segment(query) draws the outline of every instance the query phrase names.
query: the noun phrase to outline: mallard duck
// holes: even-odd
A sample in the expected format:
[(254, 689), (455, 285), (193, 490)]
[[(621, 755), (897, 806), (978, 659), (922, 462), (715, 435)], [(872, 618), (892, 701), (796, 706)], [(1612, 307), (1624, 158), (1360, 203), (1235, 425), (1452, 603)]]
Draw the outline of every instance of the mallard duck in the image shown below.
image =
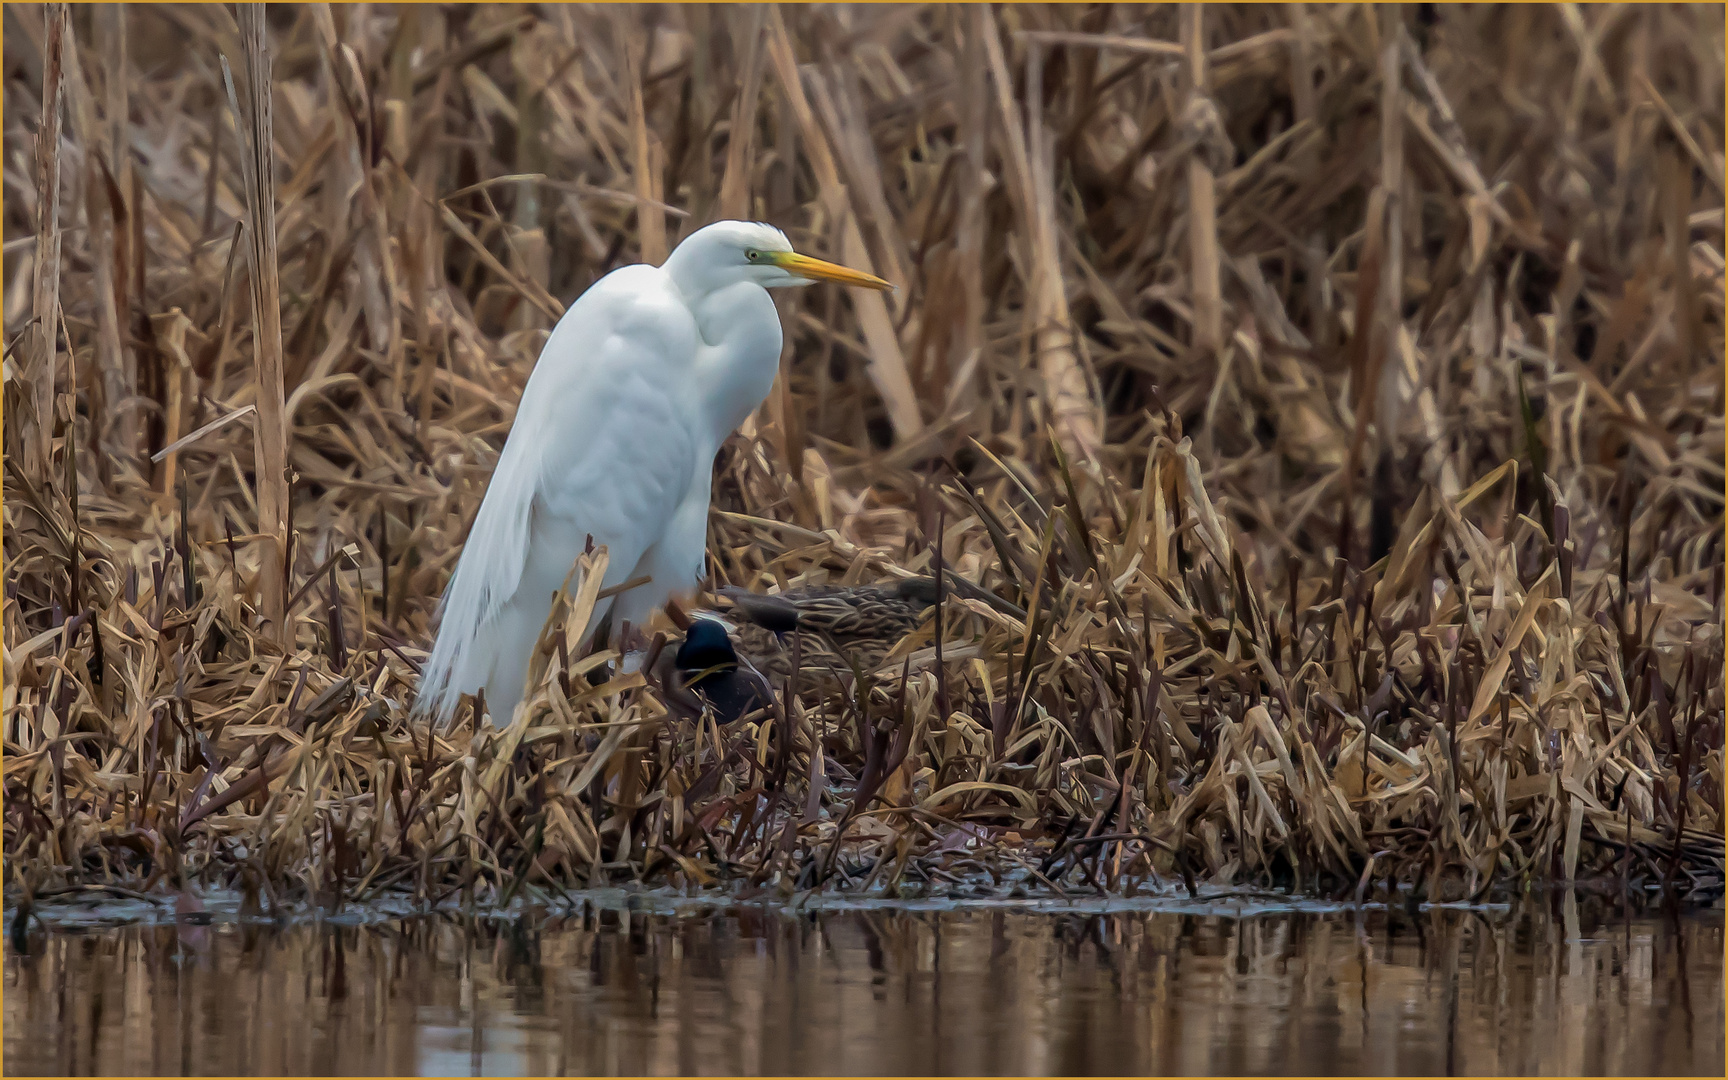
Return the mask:
[(790, 674), (796, 633), (801, 669), (809, 675), (832, 675), (852, 672), (854, 664), (865, 672), (876, 670), (893, 647), (908, 634), (916, 630), (936, 601), (936, 584), (933, 578), (921, 577), (883, 585), (846, 586), (820, 585), (799, 587), (772, 595), (755, 594), (735, 587), (722, 588), (721, 595), (732, 604), (727, 613), (735, 622), (738, 648), (758, 670), (778, 682)]
[(765, 678), (751, 666), (741, 662), (729, 633), (729, 624), (712, 617), (699, 616), (692, 619), (684, 640), (673, 656), (674, 689), (683, 694), (695, 694), (698, 700), (684, 704), (698, 712), (703, 699), (712, 707), (723, 725), (766, 706), (772, 699), (772, 692)]
[[(690, 619), (686, 636), (672, 660), (678, 687), (705, 696), (726, 722), (765, 704), (790, 675), (795, 646), (800, 659), (801, 677), (824, 680), (847, 676), (856, 669), (871, 673), (879, 669), (890, 651), (921, 624), (938, 600), (934, 577), (915, 577), (888, 584), (852, 586), (817, 585), (794, 588), (774, 595), (755, 594), (737, 587), (723, 587), (718, 594), (729, 604), (723, 612), (703, 612)], [(944, 576), (952, 593), (978, 599), (1022, 621), (1026, 615), (1019, 607), (948, 571)]]
[(894, 585), (845, 587), (824, 585), (792, 589), (776, 595), (762, 595), (735, 588), (724, 589), (720, 595), (731, 603), (723, 616), (711, 611), (691, 616), (685, 637), (673, 656), (668, 684), (681, 711), (694, 715), (705, 705), (712, 708), (720, 723), (727, 724), (766, 706), (790, 675), (795, 642), (803, 678), (824, 681), (852, 671), (854, 661), (864, 671), (876, 670), (890, 649), (915, 628), (936, 600), (933, 579), (910, 579)]

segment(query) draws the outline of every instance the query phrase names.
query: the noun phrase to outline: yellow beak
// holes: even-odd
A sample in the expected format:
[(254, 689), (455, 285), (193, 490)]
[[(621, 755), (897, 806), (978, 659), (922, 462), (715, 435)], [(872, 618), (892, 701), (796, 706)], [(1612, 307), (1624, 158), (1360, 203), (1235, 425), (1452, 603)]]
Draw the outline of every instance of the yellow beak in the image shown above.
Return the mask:
[(770, 261), (789, 272), (813, 280), (833, 281), (842, 284), (882, 290), (893, 290), (896, 286), (876, 276), (794, 252), (769, 252)]

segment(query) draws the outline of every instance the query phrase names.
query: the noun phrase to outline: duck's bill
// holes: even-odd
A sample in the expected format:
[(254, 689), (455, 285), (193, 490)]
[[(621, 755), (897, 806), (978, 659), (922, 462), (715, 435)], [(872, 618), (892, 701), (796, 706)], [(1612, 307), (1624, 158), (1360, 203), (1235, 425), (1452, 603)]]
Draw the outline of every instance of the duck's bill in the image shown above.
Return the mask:
[(887, 291), (895, 288), (891, 283), (876, 276), (794, 252), (780, 252), (774, 254), (774, 261), (782, 268), (789, 272), (811, 280), (831, 281), (842, 284)]

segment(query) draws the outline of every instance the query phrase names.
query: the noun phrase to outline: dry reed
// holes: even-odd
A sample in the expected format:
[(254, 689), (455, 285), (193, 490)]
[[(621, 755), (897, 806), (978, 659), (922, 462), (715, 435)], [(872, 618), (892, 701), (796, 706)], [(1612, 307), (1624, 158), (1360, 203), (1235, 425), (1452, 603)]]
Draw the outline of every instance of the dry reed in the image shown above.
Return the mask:
[[(1009, 7), (277, 7), (169, 6), (71, 13), (64, 72), (73, 130), (54, 139), (55, 37), (39, 6), (6, 7), (5, 309), (10, 350), (60, 289), (70, 356), (44, 391), (42, 346), (5, 360), (4, 834), (8, 890), (214, 882), (336, 905), (394, 892), (507, 900), (602, 881), (937, 889), (990, 878), (1042, 888), (1135, 889), (1150, 881), (1266, 881), (1349, 896), (1400, 881), (1429, 897), (1479, 896), (1497, 885), (1597, 877), (1714, 890), (1723, 870), (1723, 85), (1721, 8)], [(554, 636), (535, 705), (514, 727), (434, 731), (405, 712), (440, 594), (545, 332), (568, 300), (610, 267), (664, 250), (720, 211), (775, 221), (805, 249), (893, 277), (894, 297), (804, 290), (782, 304), (789, 337), (779, 386), (718, 462), (710, 550), (714, 587), (884, 580), (941, 566), (1015, 604), (1027, 617), (949, 592), (936, 620), (848, 690), (787, 686), (768, 715), (723, 726), (680, 710), (651, 674), (616, 676)], [(37, 131), (66, 185), (102, 188), (62, 199), (30, 169)], [(275, 88), (245, 104), (222, 87), (223, 58)]]

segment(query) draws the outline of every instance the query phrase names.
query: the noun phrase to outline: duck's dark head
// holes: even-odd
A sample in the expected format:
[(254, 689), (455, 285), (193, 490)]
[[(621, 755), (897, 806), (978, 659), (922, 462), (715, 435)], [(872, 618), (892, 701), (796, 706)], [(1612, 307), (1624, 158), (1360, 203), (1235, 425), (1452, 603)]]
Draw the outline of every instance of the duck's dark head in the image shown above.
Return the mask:
[(674, 657), (680, 690), (695, 692), (700, 700), (710, 706), (719, 722), (725, 725), (762, 707), (774, 697), (762, 677), (741, 661), (733, 645), (726, 625), (711, 618), (697, 618), (692, 620), (685, 639)]
[(676, 667), (687, 674), (701, 673), (713, 669), (732, 670), (737, 667), (738, 657), (724, 625), (710, 618), (693, 619), (684, 641), (675, 654)]
[(938, 597), (938, 586), (935, 577), (916, 577), (900, 580), (895, 587), (896, 595), (904, 602), (918, 610), (935, 605)]

